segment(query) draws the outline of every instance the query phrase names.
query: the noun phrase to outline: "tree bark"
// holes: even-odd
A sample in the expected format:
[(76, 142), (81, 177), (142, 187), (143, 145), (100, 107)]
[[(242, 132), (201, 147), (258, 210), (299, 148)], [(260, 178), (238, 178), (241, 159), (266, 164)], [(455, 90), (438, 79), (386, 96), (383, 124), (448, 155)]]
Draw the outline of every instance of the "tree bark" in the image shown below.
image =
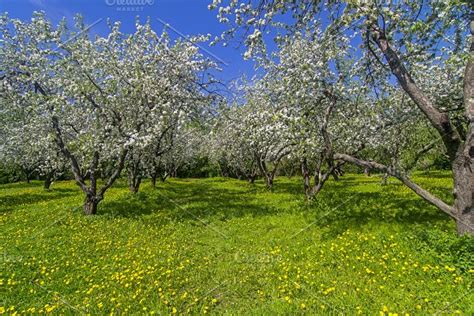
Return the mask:
[(97, 212), (97, 207), (102, 198), (95, 196), (90, 195), (86, 195), (86, 196), (83, 207), (83, 211), (85, 215), (95, 215)]
[[(178, 167), (174, 167), (170, 173), (170, 176), (174, 178), (178, 177), (177, 176)], [(162, 179), (163, 182), (166, 180), (167, 176), (166, 177), (162, 177), (163, 181)]]
[(139, 189), (141, 182), (141, 177), (139, 173), (140, 172), (139, 167), (140, 166), (134, 165), (134, 167), (131, 167), (129, 170), (129, 174), (128, 178), (129, 182), (129, 188), (130, 192), (135, 194), (136, 193), (140, 190)]
[(332, 173), (332, 171), (330, 170), (322, 174), (321, 172), (318, 172), (318, 180), (314, 185), (314, 186), (310, 191), (310, 196), (311, 198), (315, 198), (319, 193), (322, 189), (325, 183), (329, 178), (329, 177)]
[(455, 200), (454, 205), (458, 218), (456, 219), (457, 227), (457, 231), (460, 235), (468, 233), (474, 236), (474, 213), (473, 208), (474, 182), (473, 165), (472, 161), (474, 157), (474, 153), (473, 146), (471, 146), (471, 156), (465, 156), (464, 153), (460, 153), (453, 165), (454, 183), (454, 196)]
[(141, 182), (141, 178), (142, 177), (138, 176), (129, 184), (129, 188), (130, 192), (135, 194), (138, 193)]
[(310, 179), (310, 175), (306, 157), (304, 157), (301, 162), (301, 171), (303, 179), (304, 191), (306, 195), (307, 199), (308, 197), (309, 199), (311, 182)]
[(455, 199), (454, 206), (458, 217), (457, 222), (457, 228), (458, 234), (469, 234), (474, 235), (474, 176), (473, 172), (474, 166), (474, 5), (471, 5), (470, 26), (471, 39), (470, 56), (465, 70), (463, 92), (465, 110), (465, 114), (469, 123), (464, 144), (458, 150), (456, 154), (456, 158), (453, 163), (454, 189), (454, 195)]
[(155, 173), (154, 172), (151, 176), (151, 183), (153, 188), (157, 188), (156, 187), (157, 174)]
[(45, 190), (49, 190), (50, 189), (50, 185), (52, 184), (53, 177), (52, 173), (47, 173), (49, 174), (46, 174), (44, 182), (44, 186), (43, 184)]
[(268, 174), (266, 174), (265, 177), (266, 181), (266, 185), (268, 189), (272, 189), (273, 185), (273, 183), (274, 177), (272, 173)]
[(266, 183), (267, 188), (270, 189), (272, 188), (274, 179), (275, 176), (282, 158), (289, 154), (290, 152), (286, 150), (289, 145), (288, 145), (281, 148), (280, 149), (276, 155), (277, 158), (274, 160), (273, 165), (273, 169), (269, 170), (266, 164), (265, 159), (261, 157), (257, 154), (255, 154), (256, 161), (258, 168), (263, 176), (265, 177)]

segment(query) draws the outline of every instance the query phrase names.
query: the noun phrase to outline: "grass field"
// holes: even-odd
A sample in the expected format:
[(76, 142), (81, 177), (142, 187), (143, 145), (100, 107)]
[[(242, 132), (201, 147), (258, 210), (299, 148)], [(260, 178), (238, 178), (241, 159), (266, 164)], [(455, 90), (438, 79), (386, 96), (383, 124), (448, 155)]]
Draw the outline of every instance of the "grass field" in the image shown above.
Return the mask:
[[(50, 191), (44, 191), (40, 182), (0, 185), (1, 273), (1, 313), (107, 314), (244, 314), (264, 315), (283, 314), (385, 314), (457, 314), (472, 315), (474, 311), (474, 242), (472, 238), (455, 236), (455, 225), (443, 214), (427, 204), (394, 180), (382, 187), (377, 176), (346, 175), (338, 182), (330, 181), (314, 203), (305, 203), (300, 179), (278, 178), (271, 193), (260, 183), (251, 185), (243, 181), (218, 178), (204, 179), (171, 179), (154, 190), (145, 182), (139, 195), (128, 194), (125, 182), (120, 182), (107, 193), (97, 216), (86, 217), (81, 214), (82, 194), (73, 182), (55, 182)], [(418, 175), (415, 179), (449, 202), (452, 182), (448, 173), (434, 173), (429, 176)]]

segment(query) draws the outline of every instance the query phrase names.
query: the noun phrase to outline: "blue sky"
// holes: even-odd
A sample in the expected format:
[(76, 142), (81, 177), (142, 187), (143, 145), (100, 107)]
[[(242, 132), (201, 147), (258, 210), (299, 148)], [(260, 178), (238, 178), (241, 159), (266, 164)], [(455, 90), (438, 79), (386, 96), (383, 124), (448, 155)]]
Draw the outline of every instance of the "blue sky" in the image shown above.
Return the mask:
[[(144, 6), (125, 6), (117, 5), (121, 0), (4, 0), (0, 0), (0, 12), (8, 12), (11, 18), (30, 19), (33, 11), (43, 10), (53, 22), (58, 22), (63, 16), (71, 20), (75, 13), (82, 14), (87, 24), (91, 24), (100, 19), (104, 19), (92, 27), (90, 32), (102, 35), (106, 34), (108, 30), (106, 21), (107, 17), (114, 21), (121, 21), (124, 32), (134, 32), (135, 17), (139, 15), (143, 22), (149, 16), (156, 31), (160, 33), (164, 26), (157, 20), (160, 19), (168, 23), (183, 34), (205, 34), (220, 35), (227, 27), (219, 23), (216, 17), (216, 11), (208, 11), (207, 6), (211, 0), (154, 0), (152, 4), (148, 4)], [(254, 73), (252, 62), (243, 60), (242, 55), (244, 51), (244, 47), (233, 44), (226, 47), (219, 45), (205, 48), (226, 62), (228, 66), (222, 65), (223, 70), (217, 76), (224, 81), (229, 81), (245, 74), (250, 77)], [(177, 36), (173, 34), (170, 30), (170, 35)]]

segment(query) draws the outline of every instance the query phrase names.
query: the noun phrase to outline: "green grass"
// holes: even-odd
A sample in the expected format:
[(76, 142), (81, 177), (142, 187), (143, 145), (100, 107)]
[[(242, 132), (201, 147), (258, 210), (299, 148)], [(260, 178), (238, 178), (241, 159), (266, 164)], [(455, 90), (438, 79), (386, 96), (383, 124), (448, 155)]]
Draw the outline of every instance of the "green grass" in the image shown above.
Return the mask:
[[(241, 181), (218, 178), (204, 179), (171, 179), (154, 190), (145, 182), (139, 195), (128, 194), (125, 182), (119, 182), (107, 193), (97, 216), (86, 217), (81, 214), (82, 194), (73, 182), (55, 182), (50, 191), (43, 191), (40, 182), (0, 185), (1, 273), (1, 312), (11, 313), (102, 314), (108, 313), (187, 314), (207, 313), (241, 315), (306, 314), (388, 314), (472, 314), (474, 310), (473, 278), (474, 274), (474, 238), (456, 236), (454, 223), (439, 211), (430, 206), (393, 179), (388, 186), (380, 186), (380, 178), (346, 174), (339, 182), (329, 181), (315, 203), (305, 203), (300, 179), (278, 178), (272, 192), (267, 191), (261, 182), (254, 185)], [(430, 177), (419, 174), (415, 179), (446, 200), (450, 200), (451, 180), (449, 174), (437, 173)]]

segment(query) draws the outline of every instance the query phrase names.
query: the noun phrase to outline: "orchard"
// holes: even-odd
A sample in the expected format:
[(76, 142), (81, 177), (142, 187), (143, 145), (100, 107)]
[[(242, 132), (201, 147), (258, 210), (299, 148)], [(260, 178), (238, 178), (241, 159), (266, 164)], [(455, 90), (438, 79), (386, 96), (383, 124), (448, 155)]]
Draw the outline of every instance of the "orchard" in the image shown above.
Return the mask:
[[(140, 17), (109, 19), (95, 32), (85, 13), (60, 19), (52, 18), (47, 9), (30, 11), (28, 20), (6, 12), (0, 14), (0, 222), (2, 227), (2, 284), (7, 284), (0, 313), (17, 314), (55, 313), (116, 314), (196, 314), (200, 313), (261, 314), (473, 314), (472, 293), (474, 265), (474, 7), (470, 1), (457, 0), (387, 1), (314, 1), (214, 0), (202, 9), (214, 32), (185, 34), (144, 10)], [(154, 3), (106, 3), (108, 7), (144, 9)], [(237, 53), (230, 66), (212, 51)], [(223, 79), (236, 66), (241, 73), (230, 80)]]

